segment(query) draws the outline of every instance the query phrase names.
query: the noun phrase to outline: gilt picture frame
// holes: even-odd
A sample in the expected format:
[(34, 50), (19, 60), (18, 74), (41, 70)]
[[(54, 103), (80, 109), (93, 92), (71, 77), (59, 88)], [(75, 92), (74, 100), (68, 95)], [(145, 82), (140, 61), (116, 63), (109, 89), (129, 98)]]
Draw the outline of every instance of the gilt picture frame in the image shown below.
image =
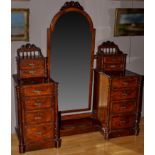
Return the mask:
[(25, 8), (12, 8), (11, 11), (11, 41), (29, 41), (29, 9)]
[(143, 36), (144, 34), (144, 9), (142, 8), (117, 8), (115, 11), (115, 19), (114, 32), (114, 36)]

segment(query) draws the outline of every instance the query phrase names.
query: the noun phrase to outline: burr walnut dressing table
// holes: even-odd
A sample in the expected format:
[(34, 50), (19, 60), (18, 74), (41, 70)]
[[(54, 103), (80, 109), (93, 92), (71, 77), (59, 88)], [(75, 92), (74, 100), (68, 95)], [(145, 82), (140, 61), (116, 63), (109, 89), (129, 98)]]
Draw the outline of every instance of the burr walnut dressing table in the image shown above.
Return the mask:
[[(19, 140), (19, 149), (20, 153), (28, 151), (52, 147), (60, 147), (61, 143), (60, 136), (63, 136), (94, 131), (100, 131), (104, 134), (106, 139), (114, 137), (134, 134), (138, 134), (139, 128), (139, 123), (141, 108), (141, 100), (142, 80), (142, 76), (126, 70), (126, 55), (119, 49), (117, 45), (110, 41), (104, 42), (98, 47), (98, 51), (96, 55), (94, 55), (95, 40), (95, 31), (92, 20), (81, 5), (77, 2), (70, 1), (72, 2), (66, 2), (57, 14), (53, 18), (47, 31), (47, 57), (43, 57), (41, 49), (32, 44), (26, 44), (17, 50), (17, 75), (13, 75), (15, 83), (16, 95), (16, 109), (17, 121), (16, 130)], [(96, 67), (94, 70), (94, 63), (96, 60)], [(53, 80), (59, 81), (59, 90), (58, 87), (58, 83)]]

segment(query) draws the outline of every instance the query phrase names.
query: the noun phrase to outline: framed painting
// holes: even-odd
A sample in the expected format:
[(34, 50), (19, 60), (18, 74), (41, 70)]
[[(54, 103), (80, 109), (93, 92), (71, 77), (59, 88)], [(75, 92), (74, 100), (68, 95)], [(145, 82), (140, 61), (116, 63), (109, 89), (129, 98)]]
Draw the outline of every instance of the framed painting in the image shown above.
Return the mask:
[(22, 8), (18, 9), (15, 8), (11, 9), (11, 40), (14, 41), (29, 41), (29, 9)]
[(115, 15), (115, 21), (114, 32), (114, 36), (143, 36), (144, 34), (144, 9), (142, 8), (118, 8), (117, 10), (116, 8)]

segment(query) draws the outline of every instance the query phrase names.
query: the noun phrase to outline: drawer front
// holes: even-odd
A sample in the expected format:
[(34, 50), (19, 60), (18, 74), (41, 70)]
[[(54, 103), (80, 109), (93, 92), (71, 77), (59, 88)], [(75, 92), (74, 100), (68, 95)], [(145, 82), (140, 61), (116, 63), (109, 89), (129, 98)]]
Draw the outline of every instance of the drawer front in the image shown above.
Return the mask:
[(53, 109), (49, 109), (47, 110), (39, 110), (35, 112), (25, 112), (25, 118), (24, 120), (26, 124), (30, 124), (43, 123), (50, 122), (54, 122), (54, 111)]
[(114, 64), (115, 63), (116, 64), (123, 63), (123, 57), (121, 56), (109, 56), (107, 57), (103, 57), (103, 62), (105, 63)]
[(134, 127), (136, 122), (136, 116), (135, 115), (132, 115), (128, 116), (116, 116), (111, 118), (111, 129), (116, 129), (127, 128)]
[(55, 101), (55, 97), (53, 96), (49, 97), (51, 96), (45, 96), (41, 97), (39, 96), (37, 97), (25, 97), (23, 100), (24, 105), (24, 109), (27, 111), (31, 110), (40, 109), (49, 108), (54, 106)]
[(133, 100), (129, 101), (125, 101), (115, 102), (110, 103), (112, 104), (111, 107), (112, 105), (111, 111), (112, 109), (112, 113), (118, 113), (116, 114), (131, 112), (135, 112), (136, 108), (136, 101), (131, 101)]
[(48, 139), (54, 138), (54, 126), (51, 124), (44, 124), (42, 125), (32, 126), (28, 126), (24, 128), (25, 140), (25, 141), (29, 143), (32, 142), (42, 141)]
[(20, 64), (20, 69), (27, 70), (29, 70), (39, 68), (44, 68), (45, 66), (45, 59), (23, 59), (19, 61), (21, 62), (20, 63), (19, 66)]
[(121, 64), (105, 64), (103, 65), (104, 69), (104, 70), (109, 71), (118, 71), (119, 70), (120, 71), (124, 69), (124, 66)]
[[(45, 140), (43, 141), (39, 141), (28, 143), (26, 143), (26, 147), (25, 151), (31, 151), (38, 150), (42, 149), (51, 148), (55, 146), (55, 143), (54, 138), (52, 139)], [(44, 154), (46, 155), (46, 153)]]
[(23, 96), (30, 96), (45, 95), (49, 95), (55, 92), (55, 88), (54, 84), (39, 84), (35, 85), (24, 86), (21, 88), (21, 92)]
[(133, 87), (131, 88), (139, 86), (138, 85), (138, 77), (129, 77), (127, 78), (121, 78), (117, 79), (117, 78), (112, 80), (112, 88), (117, 88), (115, 89), (120, 88), (124, 88)]
[(117, 100), (122, 100), (133, 99), (137, 98), (137, 94), (138, 90), (136, 89), (123, 89), (121, 90), (112, 90), (111, 97), (112, 101)]
[(39, 77), (45, 77), (45, 72), (44, 68), (38, 68), (36, 69), (24, 70), (20, 70), (20, 78), (26, 78)]

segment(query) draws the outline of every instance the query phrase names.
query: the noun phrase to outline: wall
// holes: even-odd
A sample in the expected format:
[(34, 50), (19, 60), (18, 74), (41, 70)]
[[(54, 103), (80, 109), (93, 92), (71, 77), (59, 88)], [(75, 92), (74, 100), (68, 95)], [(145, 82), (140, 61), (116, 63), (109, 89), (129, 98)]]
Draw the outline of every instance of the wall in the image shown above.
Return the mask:
[[(120, 48), (124, 52), (128, 54), (127, 63), (127, 68), (140, 74), (144, 74), (144, 36), (124, 37), (113, 37), (114, 22), (115, 12), (115, 8), (124, 8), (126, 7), (143, 8), (143, 1), (131, 1), (99, 0), (78, 0), (85, 10), (91, 17), (93, 21), (94, 25), (96, 29), (96, 47), (104, 41), (109, 40), (114, 41)], [(30, 34), (30, 38), (29, 42), (35, 44), (40, 47), (45, 57), (46, 56), (47, 42), (47, 30), (54, 15), (58, 12), (60, 8), (67, 0), (31, 0), (23, 2), (17, 1), (12, 2), (12, 8), (30, 8), (30, 25), (29, 30)], [(17, 42), (12, 42), (11, 47), (11, 56), (12, 62), (11, 68), (12, 74), (16, 73), (16, 61), (15, 59), (16, 55), (16, 51), (21, 45), (27, 43), (22, 41), (15, 41)], [(15, 100), (14, 95), (13, 80), (12, 83), (11, 105), (12, 115), (11, 113), (12, 121), (12, 132), (14, 132), (15, 122), (16, 124), (15, 115)], [(142, 115), (144, 115), (144, 111), (142, 109)]]

